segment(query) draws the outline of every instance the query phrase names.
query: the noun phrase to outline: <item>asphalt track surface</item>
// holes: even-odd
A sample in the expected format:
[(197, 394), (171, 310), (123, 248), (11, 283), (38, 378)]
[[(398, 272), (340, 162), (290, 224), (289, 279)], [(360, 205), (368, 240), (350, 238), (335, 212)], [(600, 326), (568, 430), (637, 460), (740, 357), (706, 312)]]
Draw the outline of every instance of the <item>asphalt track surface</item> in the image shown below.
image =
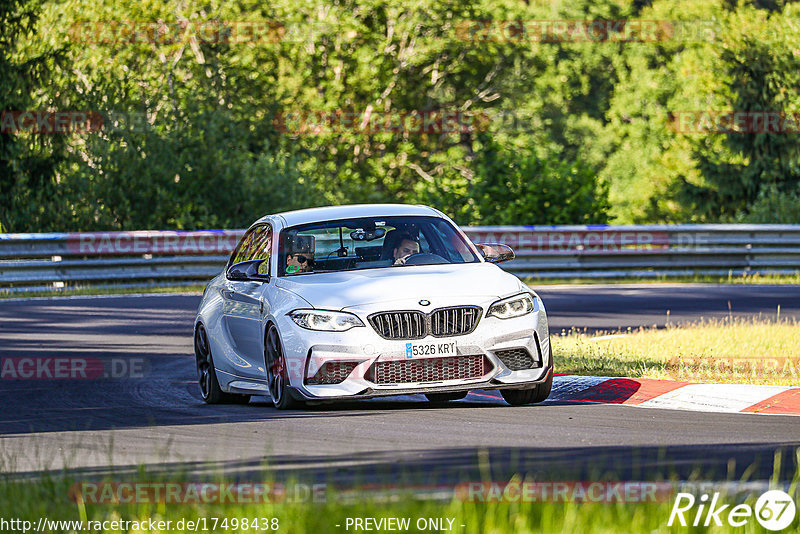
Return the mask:
[[(260, 479), (266, 464), (276, 477), (341, 483), (360, 482), (429, 484), (481, 479), (507, 480), (514, 473), (532, 474), (539, 480), (587, 480), (609, 475), (618, 480), (657, 480), (665, 478), (739, 479), (750, 466), (750, 479), (765, 479), (772, 475), (775, 451), (783, 453), (780, 475), (788, 480), (796, 467), (800, 436), (800, 417), (690, 412), (559, 401), (557, 391), (545, 404), (509, 408), (491, 392), (479, 392), (443, 407), (429, 405), (421, 395), (317, 406), (298, 411), (277, 411), (264, 398), (254, 397), (248, 406), (207, 406), (199, 398), (192, 348), (192, 323), (200, 295), (166, 295), (0, 301), (0, 358), (81, 356), (117, 366), (117, 373), (136, 365), (134, 378), (84, 380), (52, 379), (0, 379), (0, 464), (2, 471), (30, 475), (45, 469), (68, 469), (81, 477), (124, 476), (143, 464), (151, 474), (179, 469), (200, 478), (221, 474), (239, 479)], [(549, 313), (552, 332), (571, 329), (614, 330), (731, 315), (774, 317), (779, 304), (781, 317), (800, 317), (800, 286), (555, 286), (538, 288)]]

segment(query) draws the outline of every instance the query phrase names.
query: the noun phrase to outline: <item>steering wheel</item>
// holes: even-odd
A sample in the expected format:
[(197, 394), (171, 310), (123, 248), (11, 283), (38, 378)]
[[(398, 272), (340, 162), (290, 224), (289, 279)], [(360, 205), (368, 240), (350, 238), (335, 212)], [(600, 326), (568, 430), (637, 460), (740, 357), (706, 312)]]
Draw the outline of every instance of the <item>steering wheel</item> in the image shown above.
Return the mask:
[(436, 254), (430, 253), (417, 253), (411, 255), (406, 258), (405, 265), (424, 265), (445, 264), (449, 262), (446, 259)]

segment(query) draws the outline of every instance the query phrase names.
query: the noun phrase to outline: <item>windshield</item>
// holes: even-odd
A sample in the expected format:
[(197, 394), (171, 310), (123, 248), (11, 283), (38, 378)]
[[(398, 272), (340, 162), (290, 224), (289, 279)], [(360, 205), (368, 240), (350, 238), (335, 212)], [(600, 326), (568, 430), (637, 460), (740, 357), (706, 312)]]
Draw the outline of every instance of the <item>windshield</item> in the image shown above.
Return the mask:
[(317, 273), (393, 267), (400, 268), (418, 265), (474, 263), (479, 261), (460, 233), (447, 221), (440, 217), (381, 217), (350, 219), (315, 223), (288, 228), (282, 231), (279, 244), (279, 276), (287, 276)]

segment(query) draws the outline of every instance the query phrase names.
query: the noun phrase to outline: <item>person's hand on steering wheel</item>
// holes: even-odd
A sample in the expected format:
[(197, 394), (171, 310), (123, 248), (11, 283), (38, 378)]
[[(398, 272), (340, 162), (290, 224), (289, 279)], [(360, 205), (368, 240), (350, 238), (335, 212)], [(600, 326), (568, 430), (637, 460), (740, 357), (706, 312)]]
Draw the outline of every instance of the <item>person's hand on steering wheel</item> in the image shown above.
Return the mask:
[(405, 265), (408, 258), (416, 254), (420, 253), (420, 245), (415, 239), (408, 235), (403, 235), (396, 246), (393, 251), (394, 265)]
[(405, 265), (408, 258), (418, 253), (412, 253), (398, 258), (394, 261), (393, 265), (397, 266), (398, 265)]

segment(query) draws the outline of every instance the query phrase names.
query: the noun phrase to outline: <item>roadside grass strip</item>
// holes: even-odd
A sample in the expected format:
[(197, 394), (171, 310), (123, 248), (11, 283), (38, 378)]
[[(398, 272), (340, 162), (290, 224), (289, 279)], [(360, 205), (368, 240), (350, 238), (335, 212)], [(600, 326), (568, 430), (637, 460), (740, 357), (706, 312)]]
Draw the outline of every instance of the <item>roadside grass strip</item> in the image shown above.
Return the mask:
[[(293, 490), (306, 484), (273, 481), (268, 467), (257, 482), (227, 480), (218, 477), (198, 482), (178, 473), (149, 473), (144, 465), (122, 482), (111, 475), (84, 474), (80, 479), (66, 473), (42, 473), (22, 479), (0, 478), (0, 527), (5, 532), (289, 532), (293, 534), (378, 531), (478, 533), (520, 533), (556, 532), (569, 534), (635, 532), (663, 533), (679, 531), (724, 533), (777, 531), (796, 532), (800, 525), (800, 516), (797, 512), (799, 472), (778, 478), (782, 463), (797, 460), (775, 456), (775, 476), (770, 480), (731, 479), (723, 480), (669, 478), (655, 481), (619, 480), (611, 473), (602, 477), (579, 481), (539, 479), (534, 473), (515, 475), (507, 480), (478, 480), (428, 486), (387, 484), (349, 487), (317, 483), (321, 491), (297, 493)], [(252, 488), (269, 488), (255, 499)], [(97, 488), (109, 489), (109, 496), (98, 492)]]
[(561, 333), (553, 333), (551, 337), (556, 370), (562, 374), (590, 376), (625, 377), (636, 379), (657, 379), (689, 383), (712, 384), (744, 384), (768, 386), (800, 386), (800, 326), (795, 319), (780, 318), (780, 310), (773, 315), (752, 318), (728, 317), (657, 328), (653, 327), (624, 331), (587, 333), (573, 330)]
[(737, 274), (730, 272), (726, 275), (704, 275), (700, 274), (690, 275), (647, 273), (634, 274), (620, 273), (616, 276), (611, 275), (587, 276), (524, 276), (524, 281), (529, 285), (534, 286), (563, 285), (601, 285), (612, 284), (616, 285), (633, 284), (706, 284), (753, 285), (795, 285), (800, 284), (800, 270), (790, 274), (771, 274), (767, 273)]

